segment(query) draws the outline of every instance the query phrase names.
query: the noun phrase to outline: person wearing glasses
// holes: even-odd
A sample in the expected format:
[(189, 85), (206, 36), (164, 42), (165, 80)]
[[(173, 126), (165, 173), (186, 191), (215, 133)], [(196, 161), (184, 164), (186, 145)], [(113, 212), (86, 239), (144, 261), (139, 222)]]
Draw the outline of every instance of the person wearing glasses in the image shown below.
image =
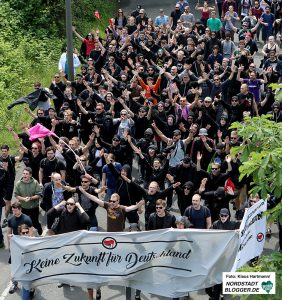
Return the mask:
[[(10, 238), (14, 235), (19, 235), (18, 230), (18, 226), (25, 224), (31, 227), (33, 226), (31, 218), (22, 212), (22, 208), (21, 203), (17, 201), (12, 204), (12, 212), (13, 216), (8, 219), (8, 227), (7, 234), (8, 248), (10, 248)], [(18, 288), (18, 282), (16, 281), (12, 278), (11, 281), (12, 282), (11, 286), (9, 290), (9, 294), (14, 294)], [(9, 263), (11, 263), (11, 256), (9, 259)]]
[(107, 212), (107, 232), (122, 232), (124, 229), (125, 217), (125, 213), (135, 210), (140, 210), (141, 208), (144, 204), (144, 200), (142, 200), (135, 204), (136, 205), (126, 206), (120, 205), (120, 197), (117, 193), (113, 193), (110, 198), (108, 202), (101, 200), (95, 196), (90, 194), (84, 190), (82, 186), (80, 186), (79, 189), (81, 193), (85, 195), (85, 196), (99, 205), (99, 206), (104, 208)]
[[(78, 187), (72, 187), (64, 185), (62, 185), (63, 189), (69, 192), (73, 193), (77, 193), (78, 197), (78, 201), (81, 205), (82, 207), (88, 215), (90, 219), (89, 230), (92, 231), (98, 231), (98, 223), (96, 215), (96, 208), (99, 206), (94, 202), (92, 201), (83, 194)], [(89, 174), (85, 174), (80, 177), (81, 180), (79, 185), (86, 191), (90, 194), (98, 197), (98, 193), (105, 191), (106, 187), (102, 187), (99, 189), (95, 187), (98, 183), (99, 181), (90, 175)]]
[(167, 211), (166, 210), (167, 204), (165, 200), (159, 199), (156, 202), (156, 211), (150, 214), (148, 222), (147, 230), (154, 230), (175, 227), (176, 218)]
[[(31, 227), (27, 224), (22, 224), (18, 226), (18, 235), (22, 236), (26, 236), (31, 237), (33, 236), (33, 232), (32, 227)], [(27, 289), (23, 287), (22, 288), (22, 300), (28, 300), (33, 299), (35, 293), (35, 289), (33, 288)]]
[[(75, 201), (72, 197), (62, 201), (47, 212), (47, 221), (48, 235), (60, 234), (75, 231), (84, 229), (86, 230), (89, 224), (90, 220), (89, 216), (82, 207), (80, 203)], [(56, 218), (59, 218), (58, 223), (54, 223)]]
[[(231, 221), (230, 218), (230, 213), (228, 209), (223, 207), (220, 211), (219, 215), (219, 219), (212, 224), (211, 229), (224, 230), (235, 230), (239, 229), (240, 226), (240, 222), (236, 221)], [(222, 284), (218, 284), (216, 285), (205, 289), (206, 293), (209, 295), (210, 299), (219, 300), (222, 289)]]

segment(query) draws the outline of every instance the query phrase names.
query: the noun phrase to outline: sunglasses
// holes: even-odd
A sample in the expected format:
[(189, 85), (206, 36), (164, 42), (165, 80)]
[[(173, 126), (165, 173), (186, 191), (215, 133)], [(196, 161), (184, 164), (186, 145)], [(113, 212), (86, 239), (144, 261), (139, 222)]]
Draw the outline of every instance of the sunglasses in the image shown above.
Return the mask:
[(190, 190), (190, 188), (188, 187), (184, 187), (184, 189)]
[(29, 234), (29, 230), (25, 230), (27, 231), (21, 231), (22, 236), (23, 235), (25, 235)]
[(81, 181), (81, 183), (89, 183), (89, 181)]
[(156, 209), (163, 209), (163, 207), (157, 206), (156, 205)]
[(230, 215), (220, 214), (220, 217), (228, 217)]
[(72, 203), (66, 203), (67, 206), (74, 206), (76, 204)]
[(238, 138), (236, 137), (231, 137), (232, 140), (236, 140)]
[(211, 168), (211, 170), (218, 170), (218, 168)]
[(109, 200), (110, 203), (116, 203), (118, 201), (114, 200)]

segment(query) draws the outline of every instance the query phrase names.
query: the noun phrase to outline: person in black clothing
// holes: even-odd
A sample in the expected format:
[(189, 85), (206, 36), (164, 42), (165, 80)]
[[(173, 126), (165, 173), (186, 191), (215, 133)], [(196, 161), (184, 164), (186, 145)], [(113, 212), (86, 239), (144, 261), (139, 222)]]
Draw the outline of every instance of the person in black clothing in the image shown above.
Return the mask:
[[(62, 185), (63, 189), (69, 192), (73, 193), (77, 193), (78, 197), (78, 201), (89, 217), (90, 221), (89, 220), (89, 225), (88, 227), (90, 231), (98, 231), (98, 223), (96, 215), (96, 209), (99, 205), (93, 201), (92, 201), (83, 194), (78, 187), (79, 185), (76, 187), (72, 187), (64, 185)], [(90, 194), (96, 196), (100, 193), (104, 191), (107, 187), (102, 187), (98, 189), (94, 187), (97, 186), (98, 182), (96, 179), (88, 174), (86, 174), (81, 176), (81, 185), (83, 189), (84, 190)], [(96, 185), (94, 186), (90, 185), (92, 184)]]
[(156, 212), (150, 214), (148, 222), (148, 226), (146, 230), (153, 230), (169, 228), (176, 227), (175, 222), (176, 220), (175, 216), (166, 211), (166, 207), (167, 205), (165, 200), (159, 199), (156, 202)]
[(207, 178), (207, 182), (206, 191), (215, 191), (218, 187), (222, 187), (225, 185), (225, 181), (230, 177), (230, 174), (232, 170), (231, 161), (231, 156), (227, 155), (225, 159), (226, 161), (228, 166), (227, 173), (222, 174), (221, 172), (220, 174), (220, 164), (216, 163), (212, 163), (211, 170), (213, 171), (210, 173), (201, 169), (201, 165), (200, 161), (201, 161), (202, 156), (198, 151), (197, 158), (197, 172), (200, 172), (200, 176), (203, 178)]
[[(126, 164), (122, 166), (121, 172), (118, 172), (111, 162), (107, 163), (107, 164), (111, 173), (117, 178), (116, 191), (120, 196), (121, 201), (120, 202), (121, 205), (128, 206), (135, 205), (133, 204), (140, 201), (142, 197), (132, 182), (131, 172), (131, 168), (128, 164), (127, 166)], [(136, 209), (132, 211), (126, 212), (125, 216), (127, 219), (129, 223), (139, 223), (139, 216)]]
[(44, 160), (45, 154), (45, 148), (44, 141), (43, 139), (39, 142), (33, 142), (31, 146), (31, 150), (25, 147), (23, 147), (25, 154), (25, 158), (24, 156), (23, 161), (26, 167), (30, 167), (32, 170), (32, 177), (38, 181), (39, 181), (39, 173), (40, 163), (43, 158)]
[(101, 138), (100, 133), (100, 128), (97, 127), (99, 126), (94, 126), (94, 131), (96, 135), (98, 144), (107, 149), (108, 152), (114, 154), (115, 157), (117, 162), (124, 164), (126, 160), (126, 156), (125, 158), (127, 148), (128, 146), (130, 147), (127, 142), (123, 144), (121, 144), (121, 139), (118, 135), (114, 135), (112, 139), (112, 143), (111, 144), (104, 141), (105, 140)]
[(53, 100), (55, 108), (55, 109), (58, 115), (60, 111), (60, 109), (64, 101), (64, 92), (66, 88), (66, 87), (65, 83), (61, 81), (60, 76), (61, 75), (57, 73), (54, 75), (54, 79), (51, 84), (49, 88), (57, 98)]
[(65, 179), (66, 172), (65, 169), (66, 169), (64, 163), (59, 160), (55, 157), (55, 148), (53, 147), (49, 147), (46, 149), (46, 153), (47, 157), (41, 160), (40, 164), (39, 173), (39, 182), (42, 186), (46, 183), (50, 182), (51, 180), (51, 175), (53, 172), (57, 172), (61, 174), (62, 178)]
[(171, 29), (173, 30), (175, 29), (177, 25), (177, 21), (179, 20), (181, 15), (182, 15), (182, 13), (180, 9), (180, 5), (178, 4), (175, 5), (175, 10), (171, 12), (170, 17), (170, 22), (169, 22), (171, 25)]
[(158, 199), (165, 199), (168, 193), (173, 189), (180, 185), (180, 182), (171, 185), (166, 189), (162, 191), (160, 191), (158, 183), (153, 181), (149, 185), (148, 190), (146, 190), (139, 185), (132, 181), (128, 179), (129, 181), (127, 182), (132, 182), (135, 187), (139, 192), (142, 196), (145, 201), (145, 228), (147, 228), (150, 214), (154, 212), (155, 210), (155, 204)]
[[(219, 219), (213, 223), (211, 229), (224, 230), (235, 230), (239, 229), (240, 225), (240, 222), (236, 221), (231, 221), (230, 218), (230, 213), (228, 209), (226, 208), (222, 208), (219, 213)], [(205, 289), (206, 293), (209, 295), (210, 299), (218, 300), (220, 299), (220, 295), (222, 291), (222, 284), (218, 284), (216, 285)]]
[(62, 180), (61, 175), (57, 173), (52, 173), (51, 178), (51, 182), (45, 184), (44, 187), (42, 194), (42, 201), (40, 205), (41, 208), (46, 212), (56, 205), (62, 201), (68, 199), (71, 195), (72, 194), (62, 187), (66, 186), (66, 182)]
[[(49, 235), (65, 233), (85, 229), (87, 229), (87, 224), (88, 226), (90, 220), (89, 217), (82, 207), (79, 202), (75, 202), (74, 198), (69, 198), (68, 201), (64, 200), (52, 208), (47, 212), (47, 226)], [(59, 218), (58, 223), (54, 229), (54, 224), (55, 218)]]
[[(160, 189), (164, 190), (165, 186), (164, 185), (169, 166), (169, 159), (165, 158), (163, 160), (159, 157), (155, 157), (152, 161), (148, 160), (146, 156), (144, 156), (140, 148), (134, 148), (136, 153), (138, 154), (141, 160), (141, 162), (144, 166), (146, 171), (144, 179), (144, 188), (148, 187), (149, 183), (153, 181), (156, 181), (159, 185)], [(169, 156), (168, 152), (166, 156)]]
[(183, 216), (186, 208), (191, 205), (192, 205), (192, 199), (194, 192), (194, 186), (193, 182), (189, 181), (188, 181), (184, 183), (182, 187), (178, 186), (175, 190), (177, 194), (178, 200), (178, 206), (180, 211), (180, 215)]

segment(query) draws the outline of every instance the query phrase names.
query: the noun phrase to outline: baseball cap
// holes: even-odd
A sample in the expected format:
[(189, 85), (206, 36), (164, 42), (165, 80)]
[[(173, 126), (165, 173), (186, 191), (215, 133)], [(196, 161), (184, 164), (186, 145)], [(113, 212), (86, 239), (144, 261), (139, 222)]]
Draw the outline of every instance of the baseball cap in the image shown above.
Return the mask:
[(202, 136), (200, 135), (204, 136), (203, 135), (206, 136), (208, 135), (207, 130), (208, 129), (202, 128), (199, 130), (199, 136)]
[(227, 208), (223, 208), (220, 210), (220, 214), (223, 214), (230, 215), (230, 213), (228, 209)]

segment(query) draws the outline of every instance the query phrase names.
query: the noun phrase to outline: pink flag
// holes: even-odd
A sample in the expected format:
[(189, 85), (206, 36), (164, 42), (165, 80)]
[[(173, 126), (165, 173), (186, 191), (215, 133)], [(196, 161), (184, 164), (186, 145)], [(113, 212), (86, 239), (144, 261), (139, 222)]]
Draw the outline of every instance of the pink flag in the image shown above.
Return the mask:
[(100, 21), (101, 21), (100, 17), (100, 13), (97, 9), (94, 13), (94, 16)]
[(32, 141), (36, 139), (45, 137), (51, 134), (52, 135), (56, 137), (58, 137), (55, 133), (51, 131), (42, 125), (38, 123), (39, 124), (37, 124), (29, 129), (28, 128), (29, 137), (30, 135), (29, 140), (31, 140)]

